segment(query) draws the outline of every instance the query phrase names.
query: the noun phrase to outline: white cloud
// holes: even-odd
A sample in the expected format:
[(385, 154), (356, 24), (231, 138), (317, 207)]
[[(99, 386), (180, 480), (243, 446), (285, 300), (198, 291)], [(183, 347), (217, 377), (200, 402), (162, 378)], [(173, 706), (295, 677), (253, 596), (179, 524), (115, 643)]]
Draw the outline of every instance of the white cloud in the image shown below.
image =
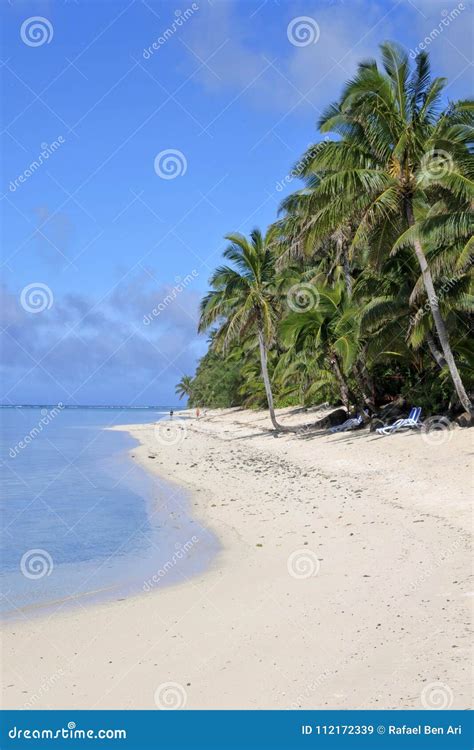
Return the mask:
[[(312, 107), (319, 110), (338, 97), (341, 87), (354, 73), (360, 59), (377, 56), (379, 44), (386, 39), (402, 41), (408, 47), (422, 39), (444, 18), (443, 11), (451, 12), (458, 4), (425, 0), (385, 3), (375, 3), (368, 0), (354, 0), (349, 3), (313, 2), (279, 6), (269, 25), (265, 24), (266, 5), (256, 14), (257, 5), (227, 1), (201, 7), (200, 12), (186, 30), (185, 42), (204, 60), (212, 56), (195, 77), (209, 93), (229, 92), (229, 104), (235, 96), (243, 96), (256, 108), (265, 108), (284, 114), (300, 106), (307, 112), (308, 100)], [(459, 75), (472, 57), (472, 18), (469, 0), (465, 0), (465, 9), (433, 43), (430, 49), (436, 71), (451, 78)], [(287, 24), (299, 15), (312, 17), (320, 27), (317, 43), (294, 47), (287, 39)]]

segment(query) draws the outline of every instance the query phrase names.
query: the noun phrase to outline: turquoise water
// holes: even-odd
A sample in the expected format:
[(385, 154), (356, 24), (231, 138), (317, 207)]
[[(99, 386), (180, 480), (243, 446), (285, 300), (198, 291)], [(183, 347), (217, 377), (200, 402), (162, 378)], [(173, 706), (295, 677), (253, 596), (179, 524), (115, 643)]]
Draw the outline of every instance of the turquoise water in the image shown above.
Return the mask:
[(83, 604), (106, 598), (119, 598), (142, 591), (151, 591), (182, 581), (206, 568), (218, 549), (217, 539), (191, 516), (187, 495), (140, 468), (129, 456), (129, 451), (138, 444), (127, 432), (104, 430), (108, 426), (151, 422), (168, 416), (161, 410), (24, 408), (0, 410), (2, 471), (0, 580), (2, 590), (0, 613), (8, 617)]

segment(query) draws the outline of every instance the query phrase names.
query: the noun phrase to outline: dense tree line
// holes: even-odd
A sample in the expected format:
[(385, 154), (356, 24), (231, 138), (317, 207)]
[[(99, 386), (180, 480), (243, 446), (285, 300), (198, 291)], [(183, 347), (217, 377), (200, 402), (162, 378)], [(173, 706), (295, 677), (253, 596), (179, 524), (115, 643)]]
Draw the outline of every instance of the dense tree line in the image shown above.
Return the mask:
[(230, 233), (223, 263), (210, 278), (210, 290), (201, 303), (200, 331), (210, 331), (209, 350), (200, 362), (194, 377), (184, 377), (176, 391), (188, 396), (190, 405), (268, 407), (275, 427), (274, 407), (328, 401), (372, 413), (396, 398), (420, 405), (429, 413), (464, 411), (472, 414), (473, 363), (472, 316), (473, 186), (473, 101), (465, 100), (442, 105), (446, 79), (432, 77), (427, 53), (421, 52), (411, 66), (407, 55), (396, 43), (381, 44), (381, 66), (374, 59), (361, 62), (354, 78), (345, 86), (339, 100), (327, 108), (317, 126), (324, 136), (298, 160), (295, 170), (302, 181), (302, 188), (284, 200), (278, 219), (264, 233), (256, 229), (247, 237)]

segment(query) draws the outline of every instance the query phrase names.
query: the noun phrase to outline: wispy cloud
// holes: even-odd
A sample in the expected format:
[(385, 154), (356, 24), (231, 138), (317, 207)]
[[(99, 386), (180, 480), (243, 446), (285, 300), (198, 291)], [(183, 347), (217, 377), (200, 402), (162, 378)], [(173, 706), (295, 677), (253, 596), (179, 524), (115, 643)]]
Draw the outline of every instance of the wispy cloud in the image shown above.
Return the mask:
[(82, 294), (66, 294), (55, 298), (51, 308), (34, 315), (21, 307), (19, 295), (5, 287), (1, 288), (3, 365), (2, 372), (2, 399), (5, 403), (23, 401), (33, 388), (39, 401), (51, 400), (51, 391), (64, 402), (77, 403), (97, 402), (102, 397), (104, 401), (119, 400), (127, 403), (155, 401), (147, 391), (153, 385), (161, 400), (174, 401), (174, 384), (184, 372), (192, 372), (196, 357), (202, 350), (204, 342), (196, 337), (198, 293), (191, 289), (183, 289), (150, 325), (144, 325), (143, 317), (166, 297), (176, 284), (154, 284), (149, 271), (144, 271), (118, 285), (112, 293), (98, 305), (92, 297)]
[[(394, 0), (384, 3), (374, 3), (367, 0), (355, 0), (349, 3), (320, 1), (311, 3), (303, 2), (284, 6), (283, 13), (273, 14), (271, 4), (264, 4), (259, 12), (253, 3), (240, 4), (230, 1), (206, 5), (185, 31), (182, 43), (188, 54), (188, 64), (192, 64), (193, 52), (202, 59), (209, 59), (195, 77), (208, 92), (241, 93), (255, 108), (269, 108), (284, 115), (300, 109), (307, 116), (308, 107), (318, 109), (337, 97), (341, 87), (354, 73), (357, 63), (363, 58), (376, 56), (380, 41), (410, 36), (414, 41), (421, 39), (449, 12), (450, 4), (425, 0)], [(449, 76), (457, 76), (472, 57), (472, 34), (467, 15), (472, 13), (471, 3), (467, 0), (464, 4), (467, 11), (465, 21), (452, 24), (437, 48), (431, 50), (435, 63), (440, 62)], [(314, 20), (318, 27), (317, 41), (300, 46), (292, 45), (287, 38), (287, 25), (298, 16)], [(263, 24), (260, 13), (268, 23)]]

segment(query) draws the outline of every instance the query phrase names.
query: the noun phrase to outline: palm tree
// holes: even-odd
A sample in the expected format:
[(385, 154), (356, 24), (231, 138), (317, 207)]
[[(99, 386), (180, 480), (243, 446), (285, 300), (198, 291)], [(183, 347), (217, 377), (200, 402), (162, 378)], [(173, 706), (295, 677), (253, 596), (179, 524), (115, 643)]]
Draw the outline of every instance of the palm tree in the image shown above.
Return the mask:
[(191, 397), (192, 393), (193, 378), (185, 374), (175, 388), (175, 393), (179, 395), (180, 401), (184, 396)]
[(343, 281), (338, 281), (332, 289), (327, 285), (314, 287), (317, 304), (311, 309), (301, 312), (293, 312), (284, 318), (280, 326), (280, 331), (283, 342), (289, 346), (294, 347), (297, 353), (305, 350), (313, 351), (313, 356), (321, 358), (323, 376), (320, 384), (328, 383), (328, 370), (337, 385), (343, 405), (349, 412), (351, 403), (355, 400), (347, 379), (357, 359), (359, 341), (357, 316)]
[(270, 248), (271, 232), (267, 232), (264, 237), (259, 229), (254, 229), (248, 239), (240, 233), (229, 234), (225, 237), (230, 243), (223, 255), (233, 266), (225, 265), (217, 268), (210, 280), (211, 290), (201, 302), (201, 313), (198, 331), (203, 332), (216, 322), (219, 326), (212, 344), (219, 351), (226, 351), (234, 342), (240, 342), (250, 334), (256, 335), (258, 342), (261, 370), (271, 421), (276, 430), (285, 429), (277, 421), (275, 415), (272, 389), (268, 369), (268, 350), (274, 338), (276, 301), (277, 297), (275, 287), (275, 260)]
[(318, 205), (318, 178), (309, 177), (306, 188), (288, 197), (282, 202), (280, 209), (285, 215), (273, 224), (276, 237), (275, 247), (278, 258), (277, 262), (280, 269), (297, 262), (303, 262), (310, 258), (313, 265), (319, 261), (319, 271), (325, 274), (327, 280), (336, 280), (341, 274), (345, 281), (347, 292), (351, 295), (353, 282), (348, 249), (354, 232), (353, 226), (343, 224), (325, 234), (313, 231)]
[[(424, 51), (417, 57), (412, 73), (406, 52), (393, 43), (383, 43), (381, 47), (383, 70), (372, 60), (361, 63), (354, 79), (348, 83), (339, 102), (330, 106), (318, 123), (322, 132), (335, 132), (342, 139), (323, 143), (305, 170), (307, 175), (318, 174), (317, 191), (320, 209), (312, 224), (312, 231), (324, 235), (348, 223), (352, 217), (361, 215), (352, 243), (352, 251), (369, 246), (373, 262), (377, 262), (402, 246), (409, 246), (416, 257), (439, 344), (460, 402), (469, 413), (474, 412), (454, 358), (427, 257), (427, 244), (431, 238), (424, 224), (427, 211), (435, 202), (444, 201), (438, 217), (437, 238), (443, 237), (445, 244), (455, 244), (458, 226), (469, 224), (471, 203), (474, 197), (473, 162), (469, 148), (472, 137), (472, 103), (459, 101), (438, 114), (445, 78), (431, 78), (428, 55)], [(459, 251), (460, 257), (467, 258), (472, 246), (472, 239)]]

